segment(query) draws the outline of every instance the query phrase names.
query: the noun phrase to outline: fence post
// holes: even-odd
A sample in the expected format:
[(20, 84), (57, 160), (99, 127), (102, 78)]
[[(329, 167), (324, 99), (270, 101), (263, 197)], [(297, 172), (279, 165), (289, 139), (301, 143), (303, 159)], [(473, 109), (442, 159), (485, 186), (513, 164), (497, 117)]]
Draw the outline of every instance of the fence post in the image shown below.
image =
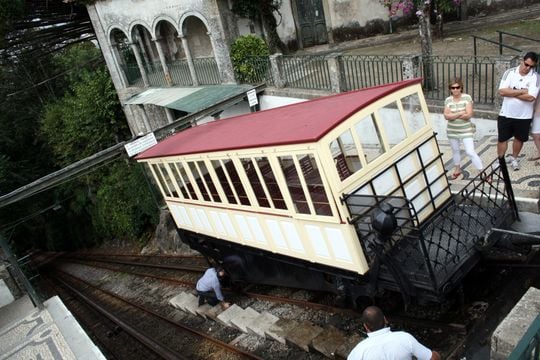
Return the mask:
[(408, 55), (402, 57), (402, 76), (403, 80), (416, 78), (420, 76), (420, 61), (421, 55)]
[(495, 83), (494, 105), (495, 109), (499, 109), (501, 105), (502, 101), (502, 97), (498, 95), (498, 87), (501, 79), (504, 74), (504, 72), (512, 67), (519, 65), (519, 57), (517, 56), (510, 57), (501, 57), (495, 61), (494, 75)]
[(334, 93), (339, 93), (344, 91), (344, 85), (342, 68), (341, 63), (341, 53), (333, 53), (327, 56), (327, 60), (329, 69), (330, 80), (331, 90)]
[(272, 76), (274, 80), (274, 86), (277, 88), (281, 88), (285, 87), (285, 83), (283, 80), (280, 69), (279, 62), (282, 56), (281, 52), (276, 54), (270, 55), (269, 60), (270, 58), (270, 61)]

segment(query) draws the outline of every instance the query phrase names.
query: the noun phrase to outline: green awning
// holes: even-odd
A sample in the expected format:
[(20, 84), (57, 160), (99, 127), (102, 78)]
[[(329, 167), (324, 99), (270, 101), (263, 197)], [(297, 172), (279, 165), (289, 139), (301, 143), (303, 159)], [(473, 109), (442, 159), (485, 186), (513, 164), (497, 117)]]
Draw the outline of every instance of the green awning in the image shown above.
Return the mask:
[(208, 86), (189, 87), (183, 88), (176, 87), (170, 88), (152, 88), (132, 97), (125, 102), (125, 104), (152, 104), (166, 107), (190, 113), (201, 111), (223, 101), (236, 96), (253, 88), (251, 85), (210, 85)]

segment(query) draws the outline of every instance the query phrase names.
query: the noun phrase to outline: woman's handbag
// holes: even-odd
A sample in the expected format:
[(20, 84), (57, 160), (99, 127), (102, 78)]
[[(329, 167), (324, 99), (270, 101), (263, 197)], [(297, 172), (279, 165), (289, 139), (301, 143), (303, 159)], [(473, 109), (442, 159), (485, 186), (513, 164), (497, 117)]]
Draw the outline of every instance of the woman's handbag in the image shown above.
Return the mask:
[(476, 133), (476, 124), (471, 121), (470, 124), (473, 135), (474, 134)]

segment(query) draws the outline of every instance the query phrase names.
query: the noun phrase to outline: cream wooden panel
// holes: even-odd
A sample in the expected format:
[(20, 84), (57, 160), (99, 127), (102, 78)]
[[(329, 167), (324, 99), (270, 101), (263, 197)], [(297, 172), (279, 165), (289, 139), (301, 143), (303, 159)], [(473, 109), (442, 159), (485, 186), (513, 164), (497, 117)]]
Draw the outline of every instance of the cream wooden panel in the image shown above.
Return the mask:
[(247, 216), (249, 217), (246, 217), (249, 227), (254, 236), (254, 240), (259, 243), (266, 245), (267, 245), (267, 241), (259, 223), (258, 219), (252, 216)]
[(324, 237), (320, 226), (310, 225), (305, 225), (305, 228), (310, 240), (316, 255), (323, 258), (328, 259), (330, 258), (330, 253)]
[(241, 237), (245, 240), (249, 242), (254, 242), (254, 240), (245, 217), (245, 216), (237, 214), (236, 215), (235, 213), (234, 218), (236, 220), (236, 224), (237, 224), (240, 231)]
[(281, 224), (284, 230), (285, 236), (289, 245), (290, 249), (298, 253), (305, 254), (305, 250), (300, 239), (298, 232), (295, 226), (292, 222), (282, 221)]
[(348, 263), (353, 263), (348, 246), (346, 240), (342, 231), (336, 228), (324, 227), (324, 230), (326, 234), (326, 238), (327, 238), (330, 245), (333, 253), (336, 260), (344, 261)]
[(222, 211), (219, 215), (226, 229), (227, 235), (233, 239), (237, 239), (238, 236), (236, 231), (228, 214), (223, 212)]
[(211, 220), (218, 234), (222, 235), (227, 235), (227, 232), (220, 218), (219, 214), (215, 211), (209, 211)]
[(284, 250), (289, 250), (289, 248), (279, 224), (278, 221), (274, 220), (266, 219), (266, 224), (269, 230), (271, 235), (271, 239), (272, 239), (276, 247), (276, 248)]

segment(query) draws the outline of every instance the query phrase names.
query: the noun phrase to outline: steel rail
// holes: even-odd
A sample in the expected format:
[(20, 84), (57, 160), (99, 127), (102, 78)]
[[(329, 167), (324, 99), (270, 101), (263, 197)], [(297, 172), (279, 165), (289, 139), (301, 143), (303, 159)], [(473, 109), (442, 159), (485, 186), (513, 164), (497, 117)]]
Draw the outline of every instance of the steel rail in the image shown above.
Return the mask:
[(64, 286), (74, 293), (82, 300), (91, 307), (118, 325), (127, 333), (139, 341), (149, 349), (165, 359), (175, 360), (176, 359), (188, 360), (189, 358), (169, 348), (165, 345), (159, 343), (140, 332), (135, 328), (125, 322), (98, 304), (62, 279), (56, 278), (55, 280), (60, 282)]
[[(79, 259), (82, 261), (92, 261), (110, 263), (132, 266), (151, 267), (166, 269), (177, 270), (182, 270), (194, 272), (203, 272), (207, 269), (205, 268), (186, 266), (173, 265), (161, 264), (143, 263), (137, 262), (125, 261), (109, 259), (97, 258), (90, 258), (86, 259)], [(64, 257), (67, 259), (77, 259), (77, 257)]]
[[(259, 360), (263, 360), (263, 359), (254, 354), (245, 351), (228, 344), (220, 340), (214, 338), (206, 334), (185, 325), (175, 322), (164, 316), (152, 310), (138, 304), (131, 302), (131, 301), (109, 291), (102, 289), (95, 285), (82, 279), (72, 275), (62, 270), (58, 269), (56, 270), (80, 282), (89, 287), (99, 291), (109, 296), (154, 316), (170, 324), (194, 335), (201, 337), (210, 342), (234, 353), (240, 354), (250, 359)], [(184, 356), (179, 358), (184, 359)]]

